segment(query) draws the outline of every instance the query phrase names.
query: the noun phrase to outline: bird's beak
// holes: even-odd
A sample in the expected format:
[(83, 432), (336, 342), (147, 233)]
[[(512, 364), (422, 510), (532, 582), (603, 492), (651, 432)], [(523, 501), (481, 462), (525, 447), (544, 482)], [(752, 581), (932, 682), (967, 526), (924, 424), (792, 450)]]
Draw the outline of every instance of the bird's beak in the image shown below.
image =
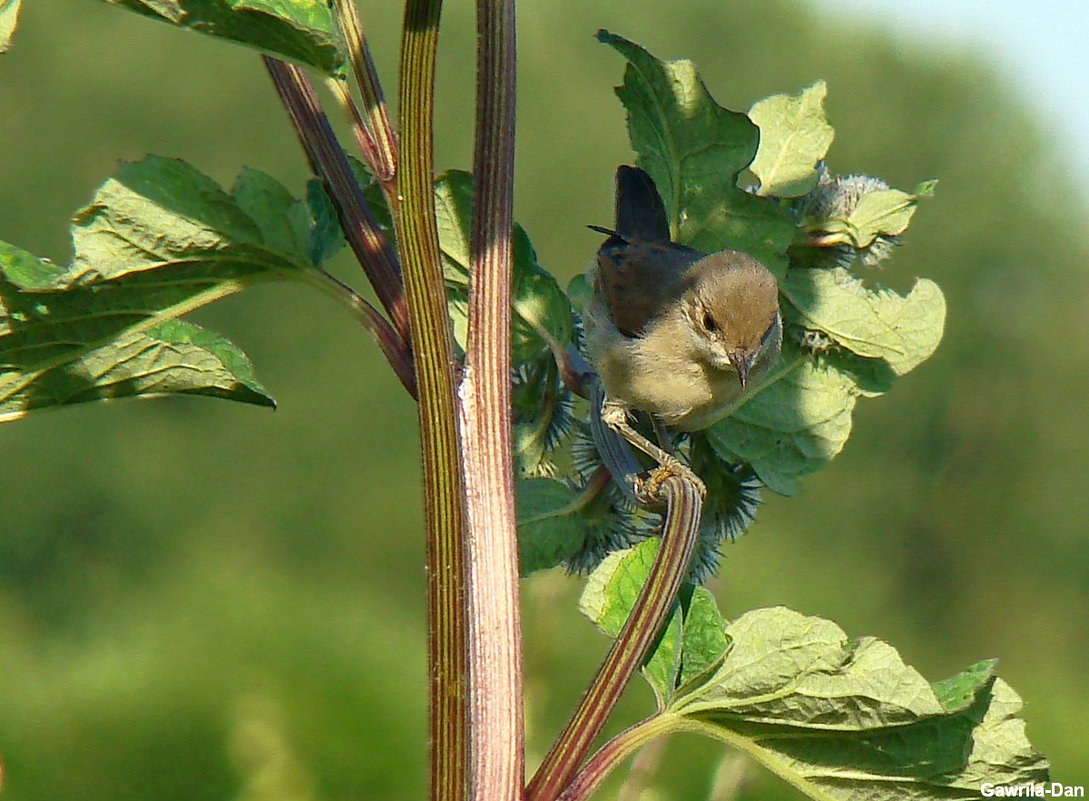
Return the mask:
[(741, 388), (744, 389), (747, 384), (748, 374), (754, 360), (754, 355), (747, 352), (738, 352), (736, 353), (731, 353), (728, 357), (737, 374)]

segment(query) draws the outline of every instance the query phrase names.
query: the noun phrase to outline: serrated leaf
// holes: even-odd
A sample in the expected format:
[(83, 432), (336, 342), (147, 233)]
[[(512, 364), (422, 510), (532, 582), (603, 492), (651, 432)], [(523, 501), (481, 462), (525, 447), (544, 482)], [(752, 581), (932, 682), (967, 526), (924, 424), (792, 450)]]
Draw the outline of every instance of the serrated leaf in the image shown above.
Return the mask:
[[(651, 538), (629, 549), (612, 553), (590, 574), (579, 602), (579, 610), (608, 635), (615, 638), (620, 632), (645, 584), (658, 550), (659, 539)], [(675, 608), (642, 668), (643, 675), (651, 685), (661, 708), (673, 690), (680, 667), (682, 627), (682, 617), (679, 608)]]
[(288, 224), (280, 199), (266, 202), (274, 216), (266, 220), (251, 185), (259, 183), (279, 187), (273, 179), (251, 170), (236, 188), (238, 195), (228, 194), (216, 182), (181, 160), (150, 156), (139, 162), (122, 162), (115, 177), (104, 182), (89, 206), (77, 213), (73, 230), (74, 258), (71, 268), (55, 280), (50, 288), (61, 288), (76, 283), (84, 285), (111, 280), (136, 272), (177, 268), (192, 279), (203, 271), (213, 280), (242, 279), (275, 271), (298, 272), (312, 267), (304, 241), (288, 233), (272, 233), (271, 242), (265, 236)]
[[(901, 234), (906, 230), (914, 213), (917, 202), (917, 196), (897, 189), (885, 189), (871, 192), (862, 197), (847, 219), (854, 246), (860, 248), (868, 246), (879, 236), (893, 236)], [(932, 183), (928, 189), (934, 188)]]
[(885, 801), (978, 798), (981, 783), (1007, 784), (1047, 781), (1047, 762), (1024, 737), (1020, 700), (1004, 682), (993, 677), (993, 662), (983, 662), (948, 680), (930, 685), (886, 643), (872, 638), (849, 640), (836, 624), (781, 608), (753, 610), (723, 628), (729, 643), (724, 657), (676, 694), (667, 712), (701, 723), (700, 731), (743, 750), (809, 797), (831, 801)]
[(14, 420), (32, 411), (99, 400), (179, 394), (205, 395), (275, 408), (275, 402), (254, 377), (252, 365), (241, 351), (225, 338), (187, 322), (170, 320), (143, 332), (126, 333), (106, 346), (82, 353), (78, 357), (39, 371), (27, 380), (11, 383), (7, 372), (0, 372), (0, 421)]
[(681, 657), (682, 617), (678, 609), (669, 618), (664, 628), (641, 669), (642, 674), (651, 686), (656, 698), (659, 709), (664, 709), (669, 695), (673, 692), (681, 666)]
[(538, 571), (556, 566), (567, 560), (581, 548), (587, 536), (589, 521), (582, 515), (577, 491), (561, 482), (546, 478), (524, 478), (516, 481), (517, 518), (520, 574), (524, 577)]
[(844, 268), (827, 269), (791, 269), (781, 284), (781, 292), (791, 303), (783, 309), (786, 320), (826, 333), (834, 342), (860, 356), (885, 360), (899, 376), (904, 374), (932, 355), (942, 337), (946, 309), (943, 295), (936, 283), (926, 279), (919, 279), (907, 296), (902, 296), (889, 288), (868, 286)]
[(194, 309), (261, 281), (314, 279), (308, 252), (307, 210), (269, 177), (252, 169), (242, 173), (231, 195), (191, 166), (176, 160), (150, 157), (138, 163), (122, 163), (116, 176), (104, 183), (89, 206), (77, 214), (73, 226), (74, 259), (67, 269), (0, 242), (0, 412), (7, 420), (50, 403), (80, 402), (98, 397), (175, 392), (210, 394), (258, 403), (271, 403), (242, 354), (225, 340), (198, 328), (163, 324)]
[[(572, 338), (573, 318), (569, 301), (551, 274), (537, 264), (537, 258), (527, 233), (516, 223), (512, 233), (512, 307), (514, 314), (512, 325), (512, 361), (517, 364), (529, 361), (551, 350), (552, 345), (565, 343)], [(463, 171), (449, 171), (436, 181), (436, 213), (447, 282), (450, 287), (450, 308), (455, 337), (464, 349), (468, 303), (469, 247), (473, 195), (471, 174)]]
[(828, 90), (822, 79), (796, 95), (776, 94), (758, 101), (750, 110), (749, 117), (760, 128), (760, 144), (755, 158), (749, 168), (760, 182), (759, 195), (784, 197), (797, 197), (805, 194), (815, 187), (818, 181), (817, 162), (824, 158), (835, 134), (824, 113), (823, 102)]
[(310, 66), (330, 74), (336, 73), (345, 61), (340, 51), (335, 22), (329, 4), (321, 0), (104, 0), (109, 3), (173, 25), (239, 43)]
[(852, 643), (835, 623), (780, 608), (751, 611), (724, 628), (730, 643), (725, 659), (704, 685), (675, 700), (671, 708), (681, 714), (730, 718), (754, 722), (804, 726), (820, 730), (853, 730), (908, 723), (943, 712), (943, 708), (929, 684), (917, 672), (903, 664), (893, 648), (878, 640), (866, 638)]
[(821, 361), (801, 353), (789, 342), (784, 342), (783, 352), (769, 379), (771, 383), (733, 413), (707, 430), (707, 438), (716, 452), (728, 463), (747, 462), (770, 489), (785, 495), (795, 495), (800, 489), (798, 478), (821, 469), (842, 449), (851, 431), (851, 414), (860, 391), (853, 377), (836, 369), (830, 362)]
[(759, 131), (746, 115), (724, 109), (712, 100), (690, 60), (661, 62), (635, 43), (601, 30), (597, 38), (615, 49), (629, 61), (618, 95), (627, 110), (629, 135), (642, 167), (652, 176), (663, 198), (676, 240), (705, 252), (733, 249), (752, 254), (780, 276), (786, 268), (786, 252), (794, 233), (794, 225), (787, 211), (769, 199), (750, 194), (737, 187), (738, 174), (751, 163), (758, 150)]
[(7, 52), (10, 48), (12, 40), (17, 24), (22, 0), (0, 0), (0, 54)]

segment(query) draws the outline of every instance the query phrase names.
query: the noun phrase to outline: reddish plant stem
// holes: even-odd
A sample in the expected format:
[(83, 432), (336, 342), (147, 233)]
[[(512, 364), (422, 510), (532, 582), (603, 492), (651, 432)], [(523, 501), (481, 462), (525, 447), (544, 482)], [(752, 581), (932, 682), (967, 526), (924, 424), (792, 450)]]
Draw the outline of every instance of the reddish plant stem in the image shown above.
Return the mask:
[(346, 239), (364, 270), (394, 328), (403, 341), (409, 342), (408, 318), (400, 269), (396, 255), (388, 243), (366, 201), (326, 116), (321, 108), (312, 86), (301, 68), (266, 56), (264, 60), (315, 173), (325, 181), (336, 210)]
[(702, 504), (700, 492), (693, 484), (672, 475), (660, 485), (667, 503), (662, 541), (654, 563), (629, 617), (575, 711), (528, 786), (526, 794), (527, 801), (554, 801), (572, 780), (606, 722), (631, 677), (645, 660), (671, 610), (686, 573), (697, 537)]
[(460, 391), (469, 527), (469, 616), (471, 672), (471, 745), (473, 756), (472, 797), (478, 801), (517, 801), (524, 781), (524, 738), (522, 708), (522, 671), (511, 433), (510, 309), (515, 97), (515, 36), (513, 0), (477, 0), (478, 49), (473, 213), (470, 236), (470, 289), (465, 373)]

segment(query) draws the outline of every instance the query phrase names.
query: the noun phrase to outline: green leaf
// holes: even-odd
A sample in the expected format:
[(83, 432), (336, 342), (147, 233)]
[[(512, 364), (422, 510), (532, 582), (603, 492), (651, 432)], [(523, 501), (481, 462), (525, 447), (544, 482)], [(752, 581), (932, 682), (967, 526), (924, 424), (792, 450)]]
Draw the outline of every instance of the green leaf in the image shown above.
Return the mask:
[[(554, 458), (559, 447), (568, 440), (574, 421), (570, 391), (563, 383), (559, 368), (554, 359), (540, 358), (531, 363), (522, 364), (514, 372), (511, 393), (512, 423), (512, 451), (519, 475), (551, 477), (560, 472)], [(586, 517), (588, 510), (583, 508), (581, 516)]]
[(667, 711), (700, 723), (699, 730), (746, 752), (809, 797), (834, 801), (978, 798), (981, 783), (1009, 784), (1047, 781), (1047, 762), (1025, 739), (1023, 722), (1016, 717), (1022, 702), (1004, 682), (993, 677), (993, 662), (983, 662), (952, 678), (932, 685), (905, 663), (891, 646), (873, 638), (849, 640), (836, 624), (781, 608), (751, 611), (723, 628), (729, 643), (724, 656), (678, 692)]
[(733, 249), (749, 253), (781, 276), (786, 267), (786, 251), (794, 236), (794, 224), (787, 211), (772, 200), (747, 193), (737, 187), (738, 177), (758, 152), (759, 131), (746, 115), (724, 109), (711, 98), (690, 60), (659, 61), (638, 45), (606, 31), (598, 31), (598, 39), (614, 48), (629, 61), (618, 95), (627, 110), (629, 134), (641, 166), (650, 174), (663, 197), (676, 240), (705, 252)]
[(943, 709), (948, 712), (961, 712), (970, 706), (978, 692), (978, 688), (988, 680), (994, 673), (994, 669), (997, 663), (997, 659), (989, 659), (976, 663), (953, 677), (932, 683), (932, 687)]
[(946, 309), (943, 295), (936, 283), (920, 278), (907, 296), (902, 296), (889, 288), (868, 286), (844, 268), (827, 269), (791, 269), (781, 283), (781, 292), (791, 303), (784, 307), (784, 317), (807, 328), (822, 331), (836, 343), (860, 356), (885, 359), (898, 376), (908, 372), (931, 355), (941, 340)]
[(607, 635), (614, 638), (619, 634), (649, 573), (658, 549), (658, 539), (651, 538), (632, 548), (610, 554), (590, 575), (579, 601), (579, 610), (589, 618)]
[[(573, 319), (570, 302), (551, 274), (538, 265), (536, 254), (524, 229), (516, 223), (512, 234), (512, 305), (514, 316), (512, 323), (512, 361), (517, 365), (552, 352), (553, 347), (570, 341), (573, 334)], [(441, 248), (445, 259), (445, 275), (450, 291), (450, 307), (455, 336), (464, 348), (467, 318), (470, 232), (473, 195), (471, 174), (463, 171), (449, 171), (436, 181), (436, 210)]]
[[(514, 421), (512, 425), (512, 450), (518, 475), (530, 477), (540, 477), (545, 460), (547, 444), (545, 434), (545, 424), (541, 420), (532, 419), (524, 422)], [(537, 400), (536, 386), (525, 391), (532, 395), (532, 400)], [(563, 560), (558, 559), (553, 565)], [(542, 569), (534, 567), (529, 570)], [(513, 412), (517, 416), (517, 409)]]
[(174, 394), (205, 395), (275, 408), (275, 402), (255, 379), (251, 363), (235, 345), (219, 335), (183, 321), (168, 320), (144, 332), (128, 332), (102, 348), (86, 351), (71, 359), (41, 370), (30, 376), (23, 374), (16, 376), (0, 371), (0, 421), (14, 420), (32, 411), (65, 405), (129, 397), (152, 397)]
[(312, 262), (316, 265), (323, 264), (329, 259), (342, 247), (346, 244), (335, 208), (325, 189), (323, 182), (314, 177), (307, 182), (307, 200), (313, 224), (308, 236), (308, 252)]
[(859, 202), (848, 218), (856, 247), (865, 247), (872, 243), (879, 235), (890, 236), (902, 234), (907, 228), (914, 213), (917, 200), (915, 195), (895, 189), (886, 189), (868, 193)]
[(684, 614), (682, 660), (682, 669), (679, 676), (678, 684), (682, 687), (716, 664), (721, 658), (729, 643), (725, 630), (725, 622), (719, 612), (713, 595), (703, 587), (695, 587)]
[(919, 183), (914, 194), (885, 187), (884, 182), (863, 176), (850, 176), (833, 182), (838, 188), (838, 197), (827, 188), (822, 192), (817, 189), (823, 200), (824, 208), (812, 209), (806, 216), (806, 229), (823, 231), (826, 244), (845, 244), (857, 249), (866, 249), (879, 238), (890, 239), (904, 233), (912, 218), (919, 198), (932, 196), (937, 182), (933, 180)]
[(797, 197), (805, 194), (815, 187), (818, 181), (817, 162), (824, 158), (835, 134), (824, 113), (823, 104), (827, 91), (824, 81), (818, 81), (797, 95), (775, 94), (758, 101), (749, 112), (749, 118), (760, 128), (760, 142), (758, 151), (750, 169), (760, 182), (759, 194), (783, 197)]
[(724, 628), (731, 645), (725, 659), (703, 685), (674, 700), (670, 708), (683, 715), (801, 726), (822, 730), (854, 730), (913, 722), (945, 711), (928, 683), (915, 671), (903, 664), (891, 646), (870, 637), (852, 643), (833, 622), (778, 608), (751, 611)]
[(866, 397), (876, 397), (890, 390), (897, 377), (897, 375), (888, 362), (882, 359), (860, 357), (846, 350), (833, 348), (821, 354), (821, 362), (847, 375), (856, 383), (859, 394)]
[(15, 29), (17, 25), (21, 4), (21, 0), (0, 0), (0, 54), (7, 52), (10, 48)]
[(473, 197), (472, 175), (464, 171), (452, 170), (439, 176), (435, 185), (436, 216), (441, 248), (444, 258), (444, 272), (447, 282), (467, 287), (470, 261), (470, 238)]
[(312, 224), (309, 207), (306, 202), (294, 198), (283, 185), (265, 173), (251, 168), (243, 168), (232, 190), (232, 198), (238, 206), (257, 226), (264, 244), (270, 249), (298, 257), (310, 255), (310, 235)]
[(574, 309), (581, 313), (587, 303), (592, 295), (593, 289), (585, 273), (577, 273), (569, 282), (567, 288), (567, 295)]
[(116, 176), (104, 183), (89, 206), (77, 214), (73, 226), (74, 259), (66, 269), (0, 242), (0, 416), (8, 420), (34, 409), (104, 397), (190, 392), (268, 404), (272, 401), (253, 378), (249, 361), (229, 342), (193, 326), (164, 324), (201, 306), (260, 282), (274, 280), (318, 281), (309, 256), (308, 209), (265, 174), (249, 169), (241, 174), (231, 195), (185, 162), (153, 157), (121, 165)]
[(589, 521), (581, 514), (580, 498), (576, 490), (561, 482), (546, 478), (529, 478), (516, 480), (517, 518), (520, 574), (524, 577), (538, 571), (557, 566), (572, 557), (582, 546), (588, 534)]
[[(630, 549), (611, 553), (590, 575), (579, 602), (579, 610), (589, 618), (607, 635), (614, 638), (619, 634), (645, 584), (658, 550), (659, 540), (652, 537)], [(662, 708), (673, 690), (680, 666), (682, 629), (682, 613), (677, 609), (670, 617), (664, 629), (642, 668), (643, 675), (651, 685)]]
[(931, 197), (933, 196), (938, 183), (938, 179), (929, 179), (919, 183), (915, 188), (913, 193), (916, 198)]
[(747, 462), (770, 489), (785, 495), (795, 495), (800, 489), (798, 478), (823, 468), (842, 448), (851, 431), (851, 414), (858, 396), (862, 393), (852, 375), (839, 371), (830, 360), (820, 360), (803, 354), (788, 340), (784, 344), (780, 361), (766, 381), (772, 382), (729, 416), (707, 430), (707, 437), (714, 450), (728, 463)]
[[(239, 348), (219, 334), (185, 321), (177, 320), (166, 320), (147, 331), (148, 336), (166, 345), (173, 345), (184, 351), (186, 344), (202, 349), (215, 357), (238, 383), (253, 393), (252, 402), (268, 405), (275, 405), (267, 394), (264, 388), (256, 379), (252, 364), (246, 356)], [(197, 394), (219, 395), (215, 392), (207, 392), (180, 384), (176, 391)], [(210, 370), (206, 377), (212, 377)]]
[[(49, 288), (60, 288), (77, 283), (83, 285), (116, 279), (137, 272), (168, 269), (185, 274), (189, 281), (201, 274), (209, 281), (219, 282), (267, 277), (271, 273), (298, 273), (312, 268), (305, 239), (296, 229), (304, 206), (285, 203), (286, 193), (274, 180), (252, 169), (244, 172), (231, 195), (190, 165), (178, 160), (151, 156), (139, 162), (122, 162), (115, 177), (104, 183), (89, 206), (76, 215), (73, 236), (75, 255), (71, 268), (55, 280)], [(277, 196), (260, 200), (260, 192), (272, 192)]]
[(329, 4), (323, 0), (106, 0), (104, 1), (177, 26), (239, 43), (333, 74), (341, 68), (345, 58), (340, 51), (336, 25)]

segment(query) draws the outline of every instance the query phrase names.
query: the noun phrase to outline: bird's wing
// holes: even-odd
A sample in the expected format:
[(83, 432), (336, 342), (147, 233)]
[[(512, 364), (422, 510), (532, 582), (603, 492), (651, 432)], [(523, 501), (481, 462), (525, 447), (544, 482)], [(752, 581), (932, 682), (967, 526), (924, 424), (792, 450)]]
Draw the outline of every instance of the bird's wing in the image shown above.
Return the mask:
[(621, 165), (616, 172), (616, 231), (590, 226), (610, 236), (599, 250), (597, 259), (598, 277), (612, 319), (618, 330), (630, 337), (641, 336), (650, 321), (672, 300), (683, 291), (682, 277), (689, 266), (703, 257), (702, 252), (671, 242), (665, 207), (652, 179), (640, 168)]

